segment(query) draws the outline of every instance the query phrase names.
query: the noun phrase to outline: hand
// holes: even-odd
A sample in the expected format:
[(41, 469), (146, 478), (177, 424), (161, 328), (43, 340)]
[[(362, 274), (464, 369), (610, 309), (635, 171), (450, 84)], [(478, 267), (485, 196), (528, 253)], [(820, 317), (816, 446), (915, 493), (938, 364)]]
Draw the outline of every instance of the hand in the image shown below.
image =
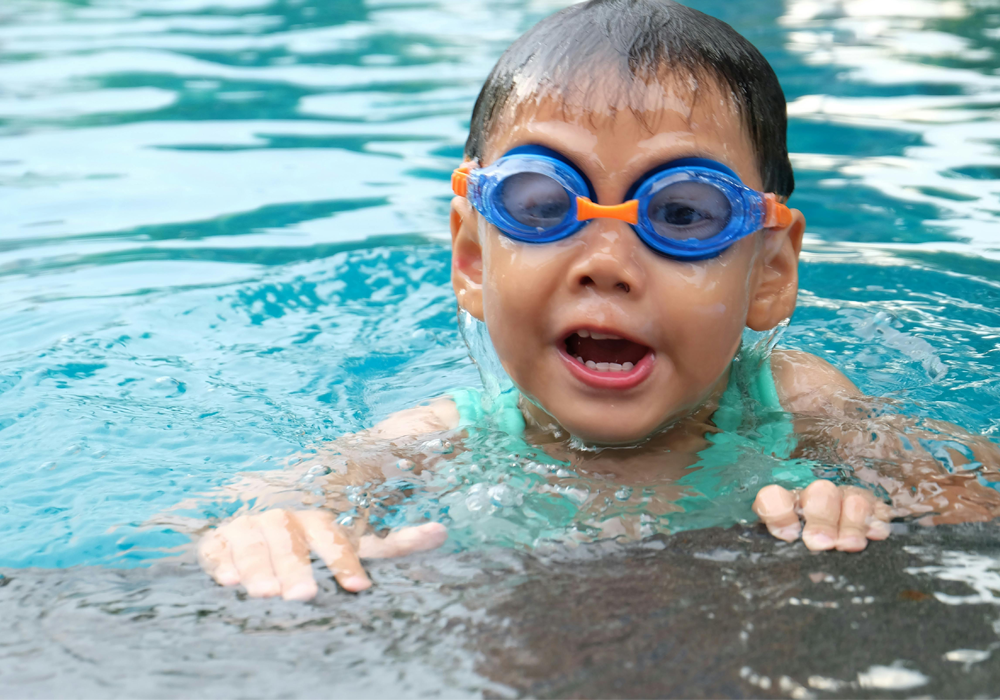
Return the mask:
[[(837, 486), (830, 481), (819, 480), (800, 491), (790, 491), (778, 485), (770, 485), (760, 490), (752, 507), (774, 537), (791, 542), (801, 537), (807, 548), (813, 551), (835, 549), (854, 553), (866, 548), (868, 540), (883, 540), (890, 534), (889, 520), (893, 517), (891, 509), (867, 490), (850, 486)], [(799, 516), (806, 521), (803, 529)]]
[(371, 583), (358, 558), (383, 558), (401, 556), (438, 547), (448, 538), (444, 525), (433, 523), (397, 530), (382, 538), (371, 535), (364, 536), (355, 550), (344, 531), (335, 522), (333, 513), (322, 510), (293, 511), (275, 508), (256, 515), (241, 516), (208, 533), (199, 543), (199, 560), (206, 572), (222, 586), (243, 585), (251, 597), (270, 597), (280, 595), (287, 600), (311, 600), (319, 590), (311, 567), (310, 550), (323, 560), (342, 588), (353, 593), (369, 588)]

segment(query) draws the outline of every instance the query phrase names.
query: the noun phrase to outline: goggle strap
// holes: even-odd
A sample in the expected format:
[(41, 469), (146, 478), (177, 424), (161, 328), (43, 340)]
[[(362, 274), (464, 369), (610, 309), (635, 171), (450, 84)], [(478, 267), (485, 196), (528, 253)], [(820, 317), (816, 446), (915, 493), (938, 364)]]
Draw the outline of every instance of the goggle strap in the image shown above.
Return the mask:
[(453, 171), (451, 178), (452, 191), (457, 195), (463, 197), (467, 196), (468, 190), (468, 176), (473, 167), (473, 164), (465, 164)]
[(578, 196), (576, 201), (577, 205), (577, 221), (585, 221), (597, 218), (607, 218), (620, 220), (634, 225), (638, 223), (638, 213), (639, 201), (634, 199), (619, 205), (601, 205), (594, 203), (588, 198)]
[(763, 195), (765, 206), (765, 215), (763, 225), (764, 228), (785, 228), (791, 225), (793, 218), (790, 209), (785, 205), (778, 201), (776, 195), (772, 193), (767, 193)]

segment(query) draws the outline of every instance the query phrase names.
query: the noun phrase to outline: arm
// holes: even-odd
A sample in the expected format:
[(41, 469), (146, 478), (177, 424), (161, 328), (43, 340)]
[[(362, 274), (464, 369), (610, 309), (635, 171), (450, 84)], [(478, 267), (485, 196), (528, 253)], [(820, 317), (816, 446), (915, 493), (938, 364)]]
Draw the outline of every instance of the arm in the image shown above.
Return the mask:
[[(395, 446), (432, 433), (453, 430), (458, 426), (458, 414), (453, 401), (442, 399), (427, 405), (401, 411), (366, 431), (342, 437), (311, 458), (285, 470), (246, 477), (226, 489), (236, 499), (255, 502), (255, 508), (266, 507), (262, 512), (243, 514), (208, 532), (199, 543), (199, 561), (216, 582), (225, 586), (243, 584), (252, 597), (282, 596), (286, 599), (307, 600), (316, 596), (317, 586), (310, 563), (310, 551), (322, 559), (343, 589), (357, 593), (372, 585), (358, 559), (399, 556), (440, 546), (448, 536), (442, 524), (434, 523), (398, 530), (383, 538), (362, 534), (364, 523), (350, 531), (335, 522), (336, 508), (346, 505), (335, 496), (347, 485), (385, 479), (392, 463), (378, 457)], [(317, 502), (302, 490), (302, 482), (315, 468), (334, 461), (337, 468), (322, 477), (324, 491), (334, 495), (323, 499), (324, 509), (304, 508)]]
[[(995, 444), (944, 421), (923, 420), (888, 411), (889, 402), (863, 395), (843, 374), (818, 357), (795, 351), (778, 351), (772, 356), (772, 369), (783, 407), (796, 416), (796, 431), (800, 438), (800, 452), (823, 461), (847, 463), (860, 480), (883, 488), (893, 501), (893, 509), (886, 508), (866, 490), (843, 487), (837, 490), (828, 482), (816, 482), (798, 495), (774, 485), (761, 490), (754, 507), (774, 535), (790, 541), (799, 537), (799, 512), (807, 520), (802, 537), (811, 549), (837, 548), (852, 551), (864, 548), (867, 539), (881, 539), (889, 534), (883, 522), (892, 517), (920, 515), (923, 524), (993, 519), (1000, 511), (1000, 498), (994, 490), (978, 483), (977, 476), (995, 480), (1000, 454)], [(933, 455), (926, 446), (933, 445)], [(946, 469), (944, 461), (954, 468)]]

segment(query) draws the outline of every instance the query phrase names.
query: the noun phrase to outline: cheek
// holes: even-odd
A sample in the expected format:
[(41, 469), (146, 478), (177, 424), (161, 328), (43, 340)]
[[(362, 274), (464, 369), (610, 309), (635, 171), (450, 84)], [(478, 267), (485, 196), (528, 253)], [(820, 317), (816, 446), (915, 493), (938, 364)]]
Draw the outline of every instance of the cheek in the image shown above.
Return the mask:
[(565, 247), (558, 244), (533, 245), (511, 241), (492, 229), (485, 232), (486, 242), (483, 249), (484, 281), (484, 305), (487, 317), (492, 316), (497, 323), (509, 323), (513, 321), (523, 324), (530, 324), (542, 318), (551, 305), (544, 302), (552, 299), (560, 284), (561, 272), (565, 266)]
[(693, 376), (710, 375), (722, 369), (732, 358), (739, 345), (745, 325), (749, 301), (747, 280), (749, 267), (744, 260), (722, 260), (691, 266), (673, 277), (672, 289), (661, 292), (660, 299), (673, 299), (669, 306), (669, 318), (663, 325), (676, 362)]
[(697, 297), (692, 304), (708, 323), (727, 326), (736, 325), (741, 328), (745, 323), (749, 304), (751, 271), (756, 260), (756, 247), (752, 241), (745, 239), (718, 258), (704, 262), (694, 268), (694, 274), (688, 275), (686, 280), (695, 286)]
[(551, 290), (547, 288), (547, 273), (539, 268), (544, 267), (544, 257), (533, 247), (513, 243), (493, 232), (492, 237), (484, 247), (483, 303), (485, 320), (494, 346), (500, 359), (515, 381), (524, 370), (523, 366), (527, 360), (537, 355), (538, 340), (543, 337), (549, 325), (547, 317), (548, 307), (538, 300), (551, 298)]
[(528, 295), (525, 288), (527, 280), (521, 271), (523, 254), (504, 239), (491, 241), (484, 248), (484, 286), (483, 290), (484, 310), (491, 331), (495, 326), (497, 330), (511, 322), (526, 305)]

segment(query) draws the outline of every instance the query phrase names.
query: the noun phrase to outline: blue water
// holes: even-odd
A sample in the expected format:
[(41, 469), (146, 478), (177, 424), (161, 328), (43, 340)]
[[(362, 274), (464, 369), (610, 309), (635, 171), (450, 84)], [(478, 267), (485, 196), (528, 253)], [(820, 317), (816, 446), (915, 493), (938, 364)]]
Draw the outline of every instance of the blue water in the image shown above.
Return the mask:
[[(503, 48), (536, 20), (568, 3), (553, 1), (5, 0), (0, 10), (0, 522), (0, 567), (131, 566), (182, 550), (200, 519), (224, 516), (230, 504), (195, 497), (232, 481), (239, 472), (280, 468), (289, 457), (448, 390), (480, 381), (457, 331), (446, 235), (449, 173), (460, 158), (471, 107), (482, 81)], [(971, 2), (716, 2), (691, 3), (731, 23), (759, 46), (778, 71), (790, 105), (789, 139), (798, 185), (792, 201), (809, 219), (799, 307), (781, 343), (825, 356), (867, 392), (898, 398), (901, 408), (993, 436), (1000, 428), (997, 339), (1000, 335), (1000, 127), (994, 116), (1000, 105), (1000, 15)]]

